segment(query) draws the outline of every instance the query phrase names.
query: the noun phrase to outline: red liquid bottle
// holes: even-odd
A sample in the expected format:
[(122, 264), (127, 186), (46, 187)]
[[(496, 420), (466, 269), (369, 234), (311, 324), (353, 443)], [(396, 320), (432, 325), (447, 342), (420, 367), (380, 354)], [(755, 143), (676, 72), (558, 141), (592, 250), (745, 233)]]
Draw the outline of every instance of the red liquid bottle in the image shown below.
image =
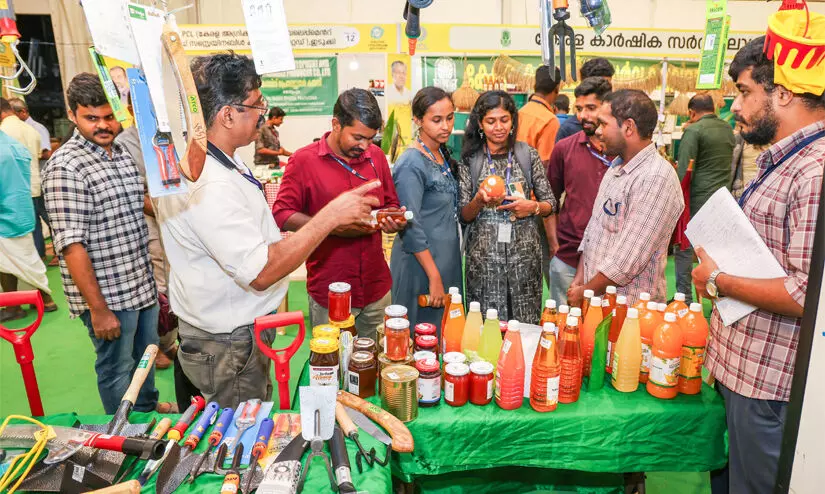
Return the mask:
[(561, 369), (558, 350), (556, 331), (554, 324), (546, 323), (543, 328), (539, 343), (533, 360), (531, 376), (530, 404), (533, 409), (539, 412), (548, 412), (553, 411), (557, 408)]
[(573, 403), (579, 399), (582, 381), (582, 353), (581, 349), (577, 318), (570, 316), (566, 322), (566, 325), (560, 337), (559, 350), (559, 355), (561, 364), (561, 368), (559, 392), (559, 403)]

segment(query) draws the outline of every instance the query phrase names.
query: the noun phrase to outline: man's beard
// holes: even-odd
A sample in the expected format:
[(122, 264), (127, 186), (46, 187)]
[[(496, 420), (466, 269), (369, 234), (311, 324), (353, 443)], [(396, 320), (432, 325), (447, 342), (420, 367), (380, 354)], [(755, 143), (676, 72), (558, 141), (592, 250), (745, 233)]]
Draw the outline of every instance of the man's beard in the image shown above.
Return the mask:
[(738, 116), (733, 116), (737, 122), (749, 124), (752, 129), (748, 131), (742, 130), (741, 135), (746, 142), (753, 145), (762, 146), (770, 144), (777, 135), (779, 124), (775, 112), (768, 101), (763, 107), (762, 115), (757, 115), (752, 123), (746, 122)]
[[(592, 122), (584, 120), (581, 121), (582, 129), (586, 136), (590, 137), (594, 136), (598, 127), (598, 125)], [(585, 123), (592, 125), (591, 130), (587, 129), (589, 128), (585, 126)]]

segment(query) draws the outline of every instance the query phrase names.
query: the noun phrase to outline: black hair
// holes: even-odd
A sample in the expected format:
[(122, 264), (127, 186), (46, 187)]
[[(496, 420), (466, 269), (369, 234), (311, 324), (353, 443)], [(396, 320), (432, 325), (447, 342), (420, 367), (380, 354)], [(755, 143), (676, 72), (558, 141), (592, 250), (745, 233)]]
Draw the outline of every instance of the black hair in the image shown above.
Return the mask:
[(566, 113), (569, 112), (570, 106), (570, 100), (568, 96), (564, 94), (559, 94), (555, 100), (554, 105), (557, 111), (562, 111)]
[(10, 102), (5, 98), (0, 97), (0, 113), (7, 112), (13, 112)]
[(549, 66), (542, 65), (536, 68), (534, 89), (536, 93), (543, 94), (549, 94), (555, 91), (559, 86), (561, 77), (559, 68), (555, 67), (554, 69), (554, 73), (551, 74)]
[(476, 153), (482, 150), (486, 141), (481, 132), (481, 121), (488, 112), (497, 108), (501, 108), (510, 113), (512, 121), (512, 131), (508, 139), (508, 148), (513, 149), (518, 131), (518, 112), (514, 101), (511, 95), (504, 91), (497, 90), (484, 92), (476, 102), (469, 116), (465, 130), (461, 155), (463, 160), (468, 160)]
[(268, 115), (268, 119), (283, 117), (287, 114), (285, 112), (282, 108), (278, 107), (272, 107), (269, 111)]
[(208, 128), (212, 125), (221, 108), (235, 104), (240, 104), (247, 98), (250, 92), (261, 87), (261, 77), (256, 73), (253, 60), (248, 57), (231, 52), (197, 57), (191, 63), (192, 74), (203, 110), (205, 122)]
[[(411, 106), (413, 116), (419, 120), (423, 119), (428, 109), (433, 105), (445, 99), (449, 99), (452, 104), (452, 97), (445, 91), (439, 87), (431, 86), (420, 89), (413, 98)], [(449, 149), (445, 144), (441, 144), (440, 149), (454, 176), (457, 176), (457, 166), (456, 162), (452, 157)]]
[(689, 101), (688, 106), (688, 110), (692, 110), (699, 113), (714, 113), (716, 108), (715, 102), (710, 94), (695, 94)]
[(340, 123), (344, 127), (353, 125), (355, 121), (359, 121), (370, 129), (379, 130), (382, 125), (382, 117), (380, 108), (374, 95), (370, 92), (364, 89), (358, 88), (353, 88), (345, 91), (340, 94), (333, 108), (333, 115)]
[(75, 113), (78, 106), (97, 107), (109, 104), (102, 85), (98, 76), (88, 72), (84, 72), (75, 76), (70, 82), (66, 90), (66, 94), (70, 110)]
[(575, 98), (592, 95), (595, 95), (599, 101), (604, 101), (605, 97), (612, 91), (612, 85), (608, 79), (600, 76), (596, 76), (586, 78), (575, 88), (574, 92)]
[(611, 63), (605, 58), (598, 57), (589, 60), (582, 65), (580, 69), (580, 76), (583, 80), (590, 77), (601, 77), (612, 78), (615, 72), (615, 70)]
[(636, 125), (639, 136), (643, 139), (650, 139), (658, 122), (658, 113), (655, 105), (648, 95), (641, 90), (623, 89), (610, 93), (603, 101), (610, 104), (613, 117), (616, 118), (620, 126), (625, 120), (633, 119)]
[[(735, 83), (742, 73), (752, 68), (751, 77), (755, 82), (763, 87), (766, 93), (772, 93), (776, 86), (774, 82), (774, 62), (768, 59), (764, 51), (765, 41), (765, 36), (760, 36), (747, 43), (735, 56), (730, 66), (728, 73)], [(811, 110), (825, 109), (825, 94), (818, 96), (811, 93), (795, 94), (802, 98), (806, 106)]]

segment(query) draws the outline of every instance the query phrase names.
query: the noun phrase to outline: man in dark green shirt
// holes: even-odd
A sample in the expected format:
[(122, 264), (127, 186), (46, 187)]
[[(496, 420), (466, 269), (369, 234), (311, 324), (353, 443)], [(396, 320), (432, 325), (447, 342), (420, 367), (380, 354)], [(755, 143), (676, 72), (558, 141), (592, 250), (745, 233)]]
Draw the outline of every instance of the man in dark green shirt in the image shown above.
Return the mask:
[[(731, 165), (735, 139), (731, 126), (715, 115), (715, 103), (709, 94), (696, 94), (688, 104), (690, 124), (684, 131), (680, 146), (678, 160), (678, 175), (680, 180), (684, 177), (690, 161), (694, 160), (691, 183), (690, 208), (691, 216), (698, 212), (710, 196), (722, 187), (729, 187), (731, 182)], [(692, 249), (678, 250), (675, 255), (676, 269), (676, 290), (685, 294), (687, 304), (692, 301), (692, 282), (691, 275), (694, 253)]]

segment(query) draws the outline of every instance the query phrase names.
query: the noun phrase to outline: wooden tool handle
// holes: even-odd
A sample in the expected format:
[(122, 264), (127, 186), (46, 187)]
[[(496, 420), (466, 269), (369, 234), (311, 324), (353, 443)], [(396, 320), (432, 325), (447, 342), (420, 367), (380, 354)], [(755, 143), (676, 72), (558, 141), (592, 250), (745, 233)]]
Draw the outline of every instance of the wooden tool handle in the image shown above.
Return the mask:
[(197, 181), (204, 167), (207, 146), (206, 127), (197, 90), (181, 40), (181, 36), (169, 21), (164, 26), (161, 41), (167, 55), (172, 61), (172, 66), (183, 107), (183, 111), (187, 129), (187, 147), (180, 160), (179, 166), (183, 175), (191, 181)]
[(91, 491), (87, 494), (139, 494), (141, 490), (141, 486), (138, 480), (131, 480), (97, 490)]
[(168, 431), (172, 423), (170, 418), (165, 417), (157, 424), (152, 432), (149, 437), (151, 439), (162, 439), (163, 437)]
[(345, 391), (338, 391), (337, 401), (342, 404), (361, 412), (387, 430), (392, 439), (392, 449), (397, 452), (405, 453), (414, 451), (414, 440), (408, 428), (399, 419), (377, 406), (365, 401), (359, 397)]
[(154, 362), (158, 349), (158, 345), (150, 344), (146, 349), (138, 364), (129, 387), (123, 397), (121, 401), (128, 401), (133, 404), (136, 400), (141, 388), (149, 374), (153, 369)]
[(357, 427), (351, 419), (347, 413), (345, 408), (340, 402), (336, 402), (336, 407), (335, 414), (337, 421), (343, 432), (346, 437), (351, 437), (351, 434), (357, 433)]

